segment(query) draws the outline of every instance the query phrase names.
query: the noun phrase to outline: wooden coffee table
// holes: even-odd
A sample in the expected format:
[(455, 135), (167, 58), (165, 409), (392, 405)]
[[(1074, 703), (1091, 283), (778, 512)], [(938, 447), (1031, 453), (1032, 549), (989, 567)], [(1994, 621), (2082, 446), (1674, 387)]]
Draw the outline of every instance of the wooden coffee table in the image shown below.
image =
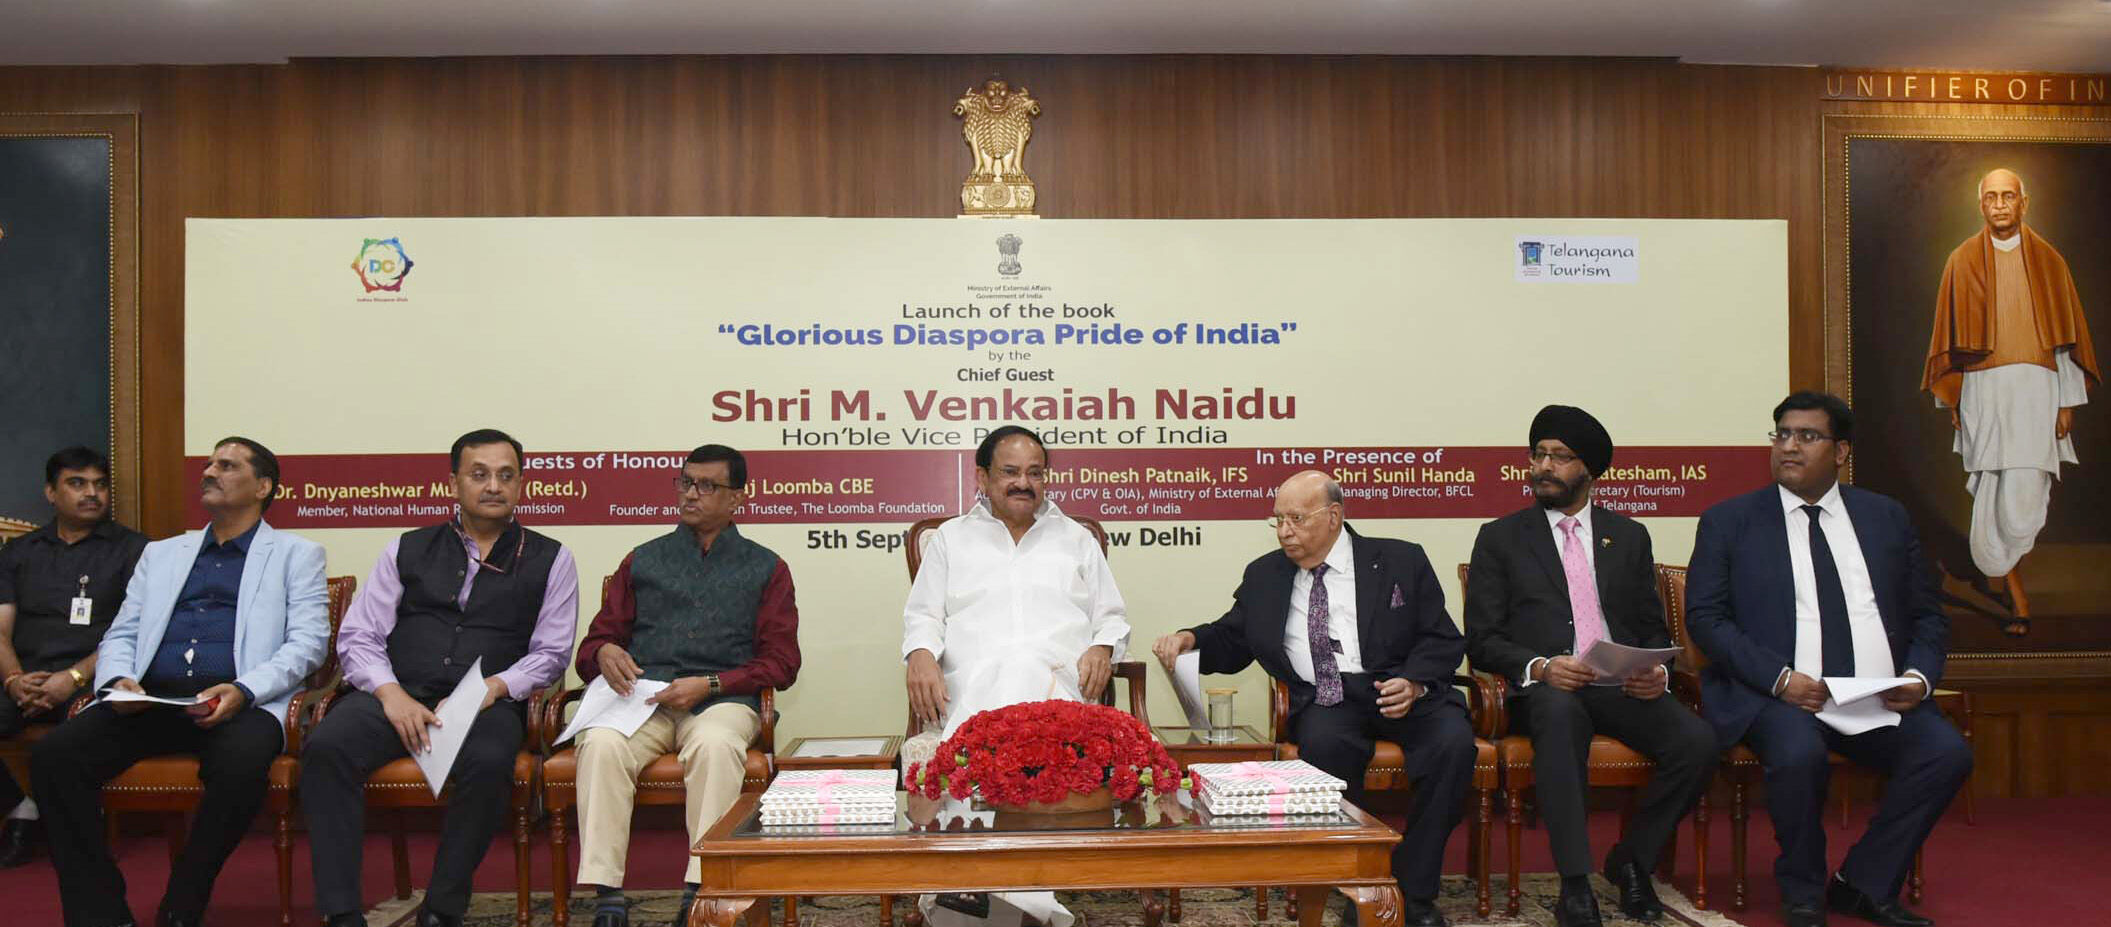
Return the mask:
[(1147, 925), (1155, 926), (1165, 911), (1164, 890), (1215, 887), (1240, 888), (1263, 884), (1295, 888), (1301, 927), (1318, 927), (1328, 889), (1341, 889), (1357, 906), (1363, 927), (1399, 927), (1402, 898), (1391, 875), (1390, 854), (1400, 835), (1345, 802), (1337, 815), (1306, 819), (1211, 818), (1167, 798), (1085, 815), (1031, 815), (968, 811), (902, 795), (894, 824), (765, 828), (758, 824), (759, 794), (746, 794), (691, 848), (701, 867), (701, 886), (687, 927), (733, 927), (759, 901), (775, 896), (916, 894), (946, 892), (1131, 889), (1143, 893)]

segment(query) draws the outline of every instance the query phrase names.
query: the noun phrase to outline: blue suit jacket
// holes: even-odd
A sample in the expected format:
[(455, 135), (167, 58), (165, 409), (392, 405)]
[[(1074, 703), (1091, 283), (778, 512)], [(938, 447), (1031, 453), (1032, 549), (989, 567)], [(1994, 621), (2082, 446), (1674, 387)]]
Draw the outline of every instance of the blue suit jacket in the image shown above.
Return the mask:
[[(256, 695), (256, 707), (282, 718), (302, 680), (324, 662), (329, 636), (324, 550), (316, 543), (260, 524), (245, 558), (237, 607), (234, 658), (238, 681)], [(142, 679), (161, 643), (175, 605), (201, 547), (204, 531), (195, 531), (147, 545), (134, 571), (124, 602), (99, 646), (95, 686), (97, 691), (118, 678)]]
[[(1737, 743), (1767, 701), (1782, 669), (1793, 664), (1796, 629), (1795, 594), (1785, 515), (1777, 486), (1762, 489), (1709, 507), (1700, 520), (1688, 577), (1686, 607), (1691, 636), (1711, 661), (1702, 673), (1704, 705), (1724, 745)], [(1922, 555), (1919, 539), (1903, 507), (1891, 498), (1843, 484), (1839, 489), (1865, 560), (1896, 670), (1918, 669), (1934, 686), (1941, 680), (1947, 648), (1948, 620), (1939, 603), (1935, 577)]]

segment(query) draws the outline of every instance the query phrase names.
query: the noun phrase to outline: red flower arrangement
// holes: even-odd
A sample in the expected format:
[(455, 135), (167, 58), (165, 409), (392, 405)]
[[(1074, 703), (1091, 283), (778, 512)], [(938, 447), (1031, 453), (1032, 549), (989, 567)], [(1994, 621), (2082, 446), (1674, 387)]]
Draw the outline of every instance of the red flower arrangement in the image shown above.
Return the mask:
[(1143, 793), (1166, 794), (1185, 784), (1168, 752), (1144, 724), (1125, 712), (1098, 704), (1054, 700), (1016, 704), (975, 714), (942, 743), (929, 763), (911, 764), (906, 777), (911, 791), (935, 800), (943, 794), (962, 800), (978, 790), (985, 801), (1000, 805), (1054, 804), (1071, 793), (1088, 794), (1107, 786), (1116, 801), (1131, 801)]

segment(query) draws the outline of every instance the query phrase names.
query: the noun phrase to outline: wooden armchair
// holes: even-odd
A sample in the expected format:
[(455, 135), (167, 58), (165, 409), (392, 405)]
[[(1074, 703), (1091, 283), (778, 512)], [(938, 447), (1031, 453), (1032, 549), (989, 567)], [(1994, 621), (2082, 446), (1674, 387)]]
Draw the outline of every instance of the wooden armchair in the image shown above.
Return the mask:
[[(287, 709), (284, 747), (268, 768), (265, 810), (271, 815), (277, 861), (279, 923), (284, 927), (292, 926), (292, 855), (291, 826), (302, 741), (307, 728), (301, 719), (330, 692), (338, 673), (335, 646), (336, 634), (356, 588), (356, 577), (340, 576), (326, 579), (327, 603), (330, 637), (328, 652), (322, 665), (309, 675)], [(103, 785), (103, 804), (106, 818), (112, 821), (121, 813), (156, 812), (166, 815), (171, 860), (181, 851), (187, 830), (184, 818), (202, 796), (198, 761), (194, 756), (177, 754), (143, 759)], [(74, 701), (68, 717), (82, 710), (91, 701), (85, 694)]]
[[(584, 696), (585, 687), (574, 687), (540, 700), (530, 713), (530, 737), (541, 756), (541, 795), (549, 820), (549, 844), (552, 858), (553, 920), (556, 927), (568, 926), (572, 878), (566, 814), (576, 808), (578, 759), (576, 744), (558, 748), (554, 742), (567, 724), (567, 709)], [(761, 792), (776, 773), (774, 688), (759, 691), (761, 728), (746, 755), (742, 792)], [(663, 753), (640, 772), (635, 805), (683, 806), (686, 793), (684, 771), (677, 753)], [(523, 900), (528, 882), (526, 863), (522, 863)], [(602, 594), (605, 601), (613, 575), (602, 582)], [(525, 844), (525, 830), (518, 838)]]
[[(451, 784), (437, 797), (433, 796), (422, 771), (410, 757), (394, 760), (370, 774), (365, 789), (368, 810), (386, 809), (391, 841), (394, 898), (407, 899), (413, 894), (407, 838), (409, 809), (446, 807), (454, 791)], [(531, 695), (528, 720), (530, 728), (515, 759), (510, 807), (515, 819), (516, 926), (525, 927), (529, 924), (529, 836), (539, 769), (539, 756), (532, 751), (534, 707), (546, 698), (550, 689), (540, 689)], [(336, 627), (333, 621), (331, 655), (325, 668), (330, 669), (332, 683), (321, 696), (310, 701), (305, 713), (296, 712), (304, 732), (314, 730), (338, 699), (353, 689), (341, 676), (336, 655)]]
[[(1493, 713), (1497, 723), (1491, 727), (1500, 759), (1507, 809), (1508, 886), (1506, 912), (1514, 917), (1520, 903), (1522, 828), (1527, 795), (1534, 786), (1534, 752), (1530, 737), (1508, 732), (1507, 708)], [(1623, 830), (1631, 816), (1633, 791), (1646, 785), (1654, 773), (1654, 764), (1645, 756), (1612, 737), (1593, 735), (1586, 764), (1586, 782), (1588, 787), (1626, 789), (1629, 801), (1622, 809)], [(1708, 908), (1705, 876), (1708, 853), (1707, 829), (1709, 814), (1705, 795), (1693, 810), (1697, 888), (1693, 902), (1700, 909)], [(1502, 676), (1477, 670), (1472, 675), (1492, 689), (1488, 697), (1494, 704), (1506, 706), (1511, 683)], [(1658, 876), (1669, 879), (1676, 848), (1675, 835), (1656, 864)], [(1469, 578), (1469, 564), (1459, 564), (1457, 569), (1463, 597)], [(1698, 712), (1697, 703), (1688, 700), (1675, 684), (1671, 692)], [(1658, 564), (1657, 581), (1661, 598), (1664, 566)]]

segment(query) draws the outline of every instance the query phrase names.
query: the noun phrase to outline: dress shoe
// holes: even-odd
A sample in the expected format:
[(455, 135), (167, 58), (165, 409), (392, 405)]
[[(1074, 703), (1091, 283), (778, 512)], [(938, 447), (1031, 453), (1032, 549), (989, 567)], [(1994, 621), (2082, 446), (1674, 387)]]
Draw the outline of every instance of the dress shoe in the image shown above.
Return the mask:
[(1616, 844), (1607, 855), (1604, 875), (1617, 891), (1619, 907), (1626, 917), (1633, 920), (1654, 923), (1661, 919), (1664, 909), (1654, 890), (1653, 881), (1624, 844)]
[(363, 914), (358, 912), (349, 912), (332, 916), (326, 920), (326, 927), (369, 927)]
[(35, 855), (36, 844), (42, 840), (42, 822), (36, 819), (10, 818), (0, 828), (0, 868), (12, 868), (27, 864)]
[(1402, 920), (1403, 927), (1448, 927), (1448, 923), (1432, 901), (1426, 900), (1408, 900), (1404, 902)]
[(1556, 927), (1602, 927), (1602, 919), (1595, 895), (1588, 889), (1574, 890), (1564, 887), (1557, 900), (1554, 911)]
[(991, 908), (991, 899), (987, 893), (976, 892), (974, 893), (940, 893), (933, 896), (933, 904), (962, 914), (969, 917), (985, 919), (989, 917)]
[(1358, 927), (1359, 921), (1359, 914), (1358, 909), (1353, 899), (1349, 899), (1344, 908), (1340, 921), (1340, 927)]
[(629, 927), (628, 914), (627, 909), (610, 909), (597, 912), (593, 918), (592, 927)]
[(421, 908), (417, 921), (417, 927), (462, 927), (463, 919), (462, 915), (449, 915)]
[(1880, 901), (1856, 888), (1836, 874), (1827, 885), (1827, 905), (1834, 911), (1874, 923), (1883, 927), (1932, 927), (1934, 921), (1906, 909), (1895, 900)]
[(1827, 920), (1824, 908), (1820, 905), (1812, 903), (1784, 905), (1782, 914), (1785, 927), (1826, 927)]

